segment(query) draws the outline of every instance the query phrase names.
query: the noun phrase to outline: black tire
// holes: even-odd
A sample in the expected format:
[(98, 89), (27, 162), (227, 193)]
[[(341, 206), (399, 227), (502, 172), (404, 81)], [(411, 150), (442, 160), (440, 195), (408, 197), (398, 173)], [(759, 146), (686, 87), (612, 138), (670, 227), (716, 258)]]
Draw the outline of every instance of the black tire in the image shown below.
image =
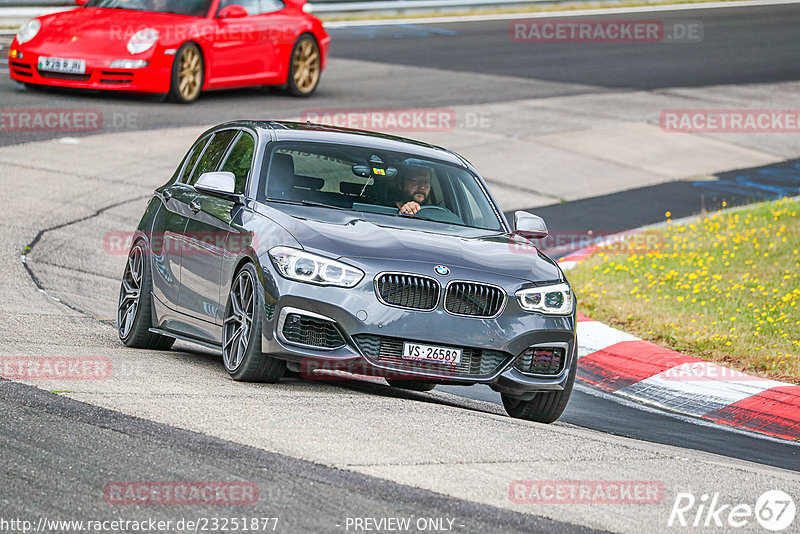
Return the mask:
[(149, 331), (152, 326), (152, 282), (148, 252), (143, 240), (138, 240), (132, 247), (129, 253), (121, 285), (118, 306), (117, 324), (118, 336), (127, 347), (157, 350), (169, 350), (175, 342), (174, 338), (160, 335)]
[[(321, 65), (321, 56), (319, 46), (315, 38), (310, 34), (306, 33), (299, 36), (292, 50), (289, 60), (288, 76), (286, 86), (286, 92), (292, 96), (301, 97), (307, 97), (312, 95), (318, 87), (322, 72)], [(300, 64), (310, 60), (314, 53), (317, 57), (312, 61), (313, 65), (309, 65), (309, 73), (297, 71), (297, 68)], [(310, 49), (312, 56), (308, 56)], [(310, 75), (310, 79), (305, 77)]]
[(386, 379), (390, 386), (397, 388), (422, 392), (432, 391), (437, 385), (435, 382), (420, 380), (408, 380)]
[[(199, 98), (204, 82), (205, 68), (202, 51), (198, 45), (192, 42), (186, 42), (179, 48), (175, 56), (171, 73), (169, 99), (174, 102), (185, 104), (190, 104)], [(184, 83), (191, 85), (191, 89), (187, 88)]]
[(511, 417), (549, 424), (558, 420), (565, 410), (573, 388), (577, 366), (577, 357), (572, 364), (565, 387), (562, 391), (538, 392), (532, 400), (525, 401), (505, 394), (501, 394), (502, 401), (505, 409)]
[(223, 362), (226, 370), (233, 379), (239, 381), (273, 383), (277, 382), (284, 376), (287, 366), (285, 361), (262, 353), (262, 332), (264, 321), (264, 290), (253, 263), (246, 263), (237, 273), (231, 285), (228, 298), (223, 326)]

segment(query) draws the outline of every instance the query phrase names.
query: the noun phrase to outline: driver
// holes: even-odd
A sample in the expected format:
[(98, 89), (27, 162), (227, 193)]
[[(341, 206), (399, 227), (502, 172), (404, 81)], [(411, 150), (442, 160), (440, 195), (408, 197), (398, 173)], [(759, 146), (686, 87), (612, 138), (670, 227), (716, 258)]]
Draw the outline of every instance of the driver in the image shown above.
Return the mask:
[(400, 214), (416, 214), (427, 200), (431, 189), (431, 172), (429, 168), (418, 166), (412, 166), (407, 168), (400, 184), (400, 189), (401, 199), (396, 202)]

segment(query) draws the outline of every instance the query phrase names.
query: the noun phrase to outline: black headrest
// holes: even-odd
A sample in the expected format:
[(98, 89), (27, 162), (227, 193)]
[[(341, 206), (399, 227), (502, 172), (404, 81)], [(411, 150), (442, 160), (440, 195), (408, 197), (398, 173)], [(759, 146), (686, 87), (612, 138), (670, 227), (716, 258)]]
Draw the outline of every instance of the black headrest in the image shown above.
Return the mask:
[(269, 197), (281, 197), (285, 196), (293, 186), (294, 174), (294, 162), (291, 154), (275, 153), (273, 157), (270, 168), (268, 194)]

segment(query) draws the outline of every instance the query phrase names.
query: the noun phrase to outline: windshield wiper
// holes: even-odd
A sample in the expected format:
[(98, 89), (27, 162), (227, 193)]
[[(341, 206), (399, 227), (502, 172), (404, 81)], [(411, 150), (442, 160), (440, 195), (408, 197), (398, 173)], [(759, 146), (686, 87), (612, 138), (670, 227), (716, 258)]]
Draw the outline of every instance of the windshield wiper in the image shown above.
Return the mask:
[(299, 205), (315, 207), (321, 207), (331, 209), (341, 210), (348, 211), (354, 211), (350, 208), (348, 208), (311, 201), (306, 200), (298, 201), (281, 199), (277, 199), (267, 198), (266, 201), (294, 205)]

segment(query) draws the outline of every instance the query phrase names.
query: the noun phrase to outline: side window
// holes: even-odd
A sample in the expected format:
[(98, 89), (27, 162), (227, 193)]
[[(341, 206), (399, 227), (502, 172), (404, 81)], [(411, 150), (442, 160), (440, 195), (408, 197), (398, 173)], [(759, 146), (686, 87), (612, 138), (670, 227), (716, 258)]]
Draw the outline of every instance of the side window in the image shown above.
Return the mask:
[(277, 0), (260, 0), (261, 9), (261, 13), (269, 13), (277, 11), (283, 9), (285, 6), (284, 2)]
[(197, 142), (192, 148), (185, 158), (180, 169), (180, 175), (178, 179), (179, 182), (185, 182), (187, 178), (191, 173), (199, 158), (211, 137), (212, 136), (206, 136)]
[(235, 176), (236, 180), (235, 193), (244, 195), (247, 178), (252, 165), (252, 161), (255, 144), (253, 136), (248, 133), (243, 132), (229, 153), (221, 169), (223, 171), (232, 172)]
[(237, 5), (243, 7), (247, 12), (249, 16), (260, 14), (261, 12), (260, 0), (221, 0), (218, 12), (227, 7), (231, 5)]
[(189, 181), (189, 185), (194, 185), (203, 173), (216, 170), (220, 162), (233, 138), (237, 134), (237, 130), (224, 130), (224, 131), (216, 133), (204, 151), (202, 156), (191, 174)]

